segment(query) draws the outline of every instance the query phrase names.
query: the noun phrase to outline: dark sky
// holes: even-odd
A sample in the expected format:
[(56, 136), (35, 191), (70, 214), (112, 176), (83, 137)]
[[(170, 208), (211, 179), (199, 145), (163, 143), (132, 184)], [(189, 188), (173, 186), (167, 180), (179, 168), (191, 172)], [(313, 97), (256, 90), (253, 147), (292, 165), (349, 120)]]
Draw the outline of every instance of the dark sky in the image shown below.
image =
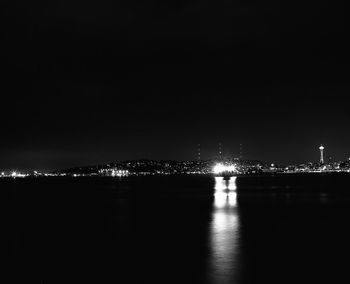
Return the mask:
[(171, 159), (196, 159), (196, 144), (201, 143), (203, 158), (211, 158), (216, 154), (218, 142), (222, 142), (224, 153), (238, 156), (239, 144), (244, 143), (244, 157), (283, 163), (295, 163), (318, 160), (318, 145), (324, 143), (326, 156), (331, 155), (338, 161), (350, 156), (349, 107), (346, 101), (350, 90), (349, 73), (349, 37), (346, 8), (335, 1), (213, 1), (125, 1), (87, 0), (15, 1), (2, 1), (1, 104), (2, 138), (0, 142), (0, 169), (52, 169), (138, 158)]

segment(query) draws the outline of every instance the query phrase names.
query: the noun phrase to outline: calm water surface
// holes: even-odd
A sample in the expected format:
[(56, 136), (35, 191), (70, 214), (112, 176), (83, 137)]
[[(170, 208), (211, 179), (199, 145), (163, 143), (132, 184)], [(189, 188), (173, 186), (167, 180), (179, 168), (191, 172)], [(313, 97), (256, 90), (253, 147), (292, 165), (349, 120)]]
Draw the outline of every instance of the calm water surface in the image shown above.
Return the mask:
[(347, 192), (349, 177), (309, 176), (311, 177), (293, 177), (267, 178), (233, 178), (229, 181), (212, 177), (158, 177), (123, 179), (60, 179), (14, 180), (1, 181), (1, 240), (5, 261), (0, 278), (1, 283), (84, 283), (88, 281), (96, 283), (256, 283), (350, 283), (350, 232), (350, 204)]

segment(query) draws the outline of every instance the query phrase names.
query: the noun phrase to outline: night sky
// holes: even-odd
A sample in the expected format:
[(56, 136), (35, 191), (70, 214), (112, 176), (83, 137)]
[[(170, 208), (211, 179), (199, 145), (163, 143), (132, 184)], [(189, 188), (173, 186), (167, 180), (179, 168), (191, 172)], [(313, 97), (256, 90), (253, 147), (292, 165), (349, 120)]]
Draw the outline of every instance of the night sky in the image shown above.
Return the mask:
[(22, 1), (2, 1), (1, 30), (1, 114), (0, 169), (34, 169), (49, 170), (130, 159), (196, 159), (197, 143), (202, 144), (202, 158), (213, 158), (221, 141), (224, 154), (239, 156), (239, 143), (243, 144), (245, 158), (263, 160), (278, 163), (295, 163), (319, 160), (318, 146), (322, 143), (325, 147), (325, 155), (340, 161), (350, 157), (349, 108), (346, 99), (350, 91), (349, 72), (350, 65), (348, 11), (335, 1), (172, 1), (84, 1), (80, 0)]

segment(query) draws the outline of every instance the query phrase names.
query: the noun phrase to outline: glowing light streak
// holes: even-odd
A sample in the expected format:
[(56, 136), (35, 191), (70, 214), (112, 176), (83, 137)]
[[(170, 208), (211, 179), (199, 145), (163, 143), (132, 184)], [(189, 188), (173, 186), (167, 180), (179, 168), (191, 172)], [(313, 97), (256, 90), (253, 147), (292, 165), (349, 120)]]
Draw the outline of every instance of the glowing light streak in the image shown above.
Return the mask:
[(232, 178), (229, 180), (225, 180), (221, 177), (216, 177), (215, 180), (214, 206), (213, 211), (211, 227), (211, 252), (210, 265), (213, 272), (211, 275), (213, 282), (218, 283), (233, 283), (237, 282), (237, 278), (239, 267), (237, 260), (239, 259), (238, 255), (240, 254), (238, 245), (239, 241), (239, 232), (240, 228), (239, 223), (239, 217), (237, 209), (237, 194), (235, 190), (236, 188), (236, 178)]
[(230, 191), (236, 191), (237, 187), (236, 181), (237, 177), (231, 177), (229, 181), (228, 182), (227, 189)]
[(226, 182), (223, 177), (215, 177), (215, 188), (216, 192), (220, 191), (224, 191), (227, 187), (226, 186)]

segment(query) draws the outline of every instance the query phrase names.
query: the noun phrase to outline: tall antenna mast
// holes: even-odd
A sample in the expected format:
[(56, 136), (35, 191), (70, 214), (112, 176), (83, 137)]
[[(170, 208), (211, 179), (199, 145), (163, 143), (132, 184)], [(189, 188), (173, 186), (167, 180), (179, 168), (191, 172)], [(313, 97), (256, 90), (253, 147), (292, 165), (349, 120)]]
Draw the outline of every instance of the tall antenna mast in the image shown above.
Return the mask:
[(197, 156), (199, 161), (201, 160), (201, 144), (198, 144), (197, 152)]
[(218, 148), (219, 159), (222, 160), (222, 147), (221, 143), (219, 143)]

